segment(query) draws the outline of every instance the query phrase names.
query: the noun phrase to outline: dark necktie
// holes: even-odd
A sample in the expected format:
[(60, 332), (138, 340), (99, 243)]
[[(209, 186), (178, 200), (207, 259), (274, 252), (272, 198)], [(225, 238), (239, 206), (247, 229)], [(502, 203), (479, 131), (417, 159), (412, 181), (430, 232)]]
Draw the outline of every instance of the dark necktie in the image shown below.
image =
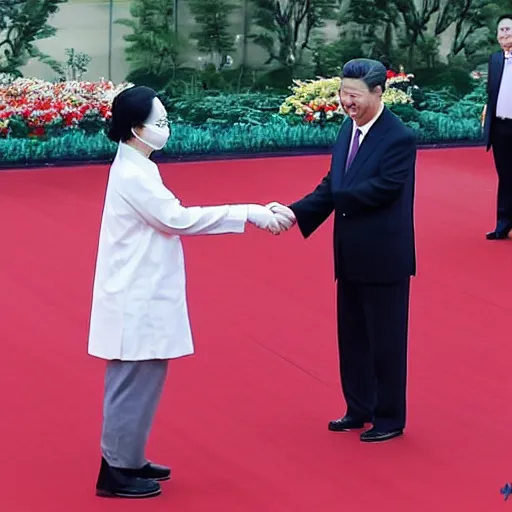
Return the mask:
[(350, 151), (346, 164), (345, 171), (348, 171), (358, 151), (360, 144), (360, 137), (362, 133), (360, 129), (356, 129), (352, 142)]

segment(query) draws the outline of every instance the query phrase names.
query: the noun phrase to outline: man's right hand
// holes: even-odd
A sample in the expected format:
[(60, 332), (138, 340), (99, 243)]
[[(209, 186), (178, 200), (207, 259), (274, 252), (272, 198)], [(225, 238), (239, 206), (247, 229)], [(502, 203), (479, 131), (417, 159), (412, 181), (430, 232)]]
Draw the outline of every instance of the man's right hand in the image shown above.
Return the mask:
[(266, 207), (272, 211), (274, 215), (278, 222), (281, 231), (286, 231), (295, 225), (296, 221), (295, 215), (291, 209), (277, 202), (273, 202), (266, 205)]

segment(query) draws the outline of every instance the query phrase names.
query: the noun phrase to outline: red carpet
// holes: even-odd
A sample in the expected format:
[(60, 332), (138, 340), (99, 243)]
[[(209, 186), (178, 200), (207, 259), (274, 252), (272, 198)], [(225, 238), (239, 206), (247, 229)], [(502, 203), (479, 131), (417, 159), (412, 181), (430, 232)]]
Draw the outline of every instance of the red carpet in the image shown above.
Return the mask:
[[(495, 177), (491, 159), (482, 149), (423, 151), (419, 157), (417, 188), (418, 273), (412, 291), (408, 429), (405, 437), (382, 445), (362, 445), (356, 433), (329, 434), (326, 423), (344, 412), (338, 381), (331, 247), (331, 222), (305, 243), (296, 230), (277, 238), (251, 228), (247, 235), (186, 239), (190, 307), (197, 348), (196, 356), (173, 363), (168, 384), (147, 455), (174, 467), (174, 478), (156, 500), (140, 502), (103, 500), (93, 496), (99, 458), (103, 363), (86, 356), (86, 346), (92, 277), (106, 174), (105, 167), (0, 172), (0, 205), (2, 244), (0, 255), (0, 294), (2, 354), (0, 358), (0, 434), (2, 441), (0, 512), (97, 512), (115, 510), (202, 512), (322, 512), (327, 511), (394, 512), (495, 511), (507, 506), (498, 490), (512, 477), (512, 448), (507, 441), (512, 425), (512, 348), (509, 319), (512, 312), (512, 242), (486, 242), (484, 234), (494, 223)], [(327, 156), (167, 165), (163, 177), (187, 204), (199, 203), (291, 201), (312, 189), (328, 168)]]

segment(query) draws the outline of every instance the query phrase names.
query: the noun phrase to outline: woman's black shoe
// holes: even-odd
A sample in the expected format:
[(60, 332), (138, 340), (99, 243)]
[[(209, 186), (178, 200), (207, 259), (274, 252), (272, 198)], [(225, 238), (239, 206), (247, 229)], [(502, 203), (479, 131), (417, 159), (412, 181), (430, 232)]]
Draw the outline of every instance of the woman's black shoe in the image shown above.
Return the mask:
[(132, 498), (146, 498), (158, 496), (161, 492), (160, 485), (154, 480), (135, 477), (125, 473), (124, 469), (110, 467), (103, 457), (101, 465), (96, 487), (96, 492), (97, 496), (106, 497)]

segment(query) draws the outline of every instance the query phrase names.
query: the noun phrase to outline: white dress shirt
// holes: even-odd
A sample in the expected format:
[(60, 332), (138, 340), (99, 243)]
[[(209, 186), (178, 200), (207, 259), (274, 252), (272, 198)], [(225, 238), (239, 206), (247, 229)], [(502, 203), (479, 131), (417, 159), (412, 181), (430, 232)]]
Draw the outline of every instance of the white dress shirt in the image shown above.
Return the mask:
[(350, 148), (349, 153), (353, 143), (355, 134), (357, 129), (359, 129), (361, 133), (359, 137), (359, 144), (361, 145), (364, 139), (367, 135), (369, 131), (381, 115), (384, 109), (384, 105), (382, 102), (377, 113), (369, 122), (361, 126), (357, 126), (355, 121), (353, 123), (352, 134), (352, 140)]
[(502, 78), (498, 94), (496, 110), (496, 116), (499, 118), (508, 119), (512, 119), (512, 57), (508, 56), (505, 56), (505, 60)]

